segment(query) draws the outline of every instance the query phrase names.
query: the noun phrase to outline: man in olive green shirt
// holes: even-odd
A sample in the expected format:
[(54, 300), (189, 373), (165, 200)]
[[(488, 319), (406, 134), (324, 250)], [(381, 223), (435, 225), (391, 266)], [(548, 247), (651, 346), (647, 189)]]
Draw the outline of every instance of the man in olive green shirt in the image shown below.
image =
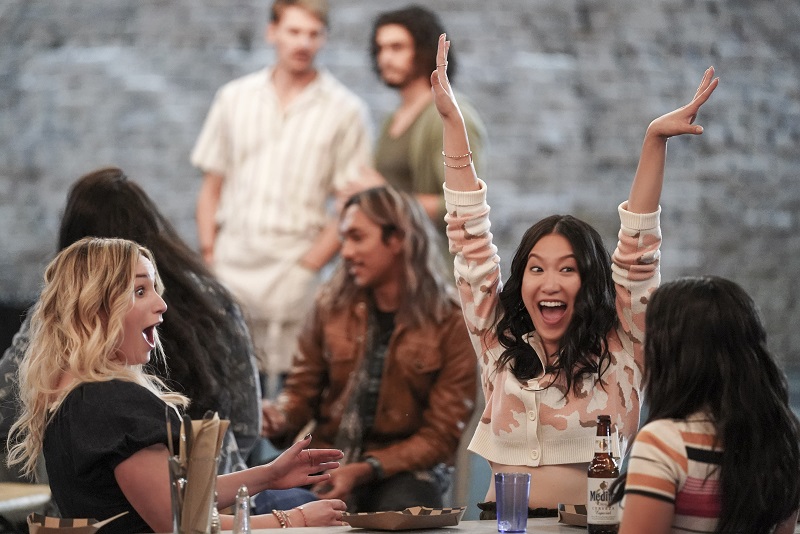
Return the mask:
[[(442, 153), (442, 126), (433, 103), (430, 81), (430, 75), (436, 67), (436, 52), (439, 35), (445, 31), (436, 14), (418, 5), (405, 8), (380, 14), (374, 22), (371, 46), (374, 67), (384, 83), (398, 91), (401, 101), (399, 108), (387, 118), (383, 125), (376, 145), (375, 166), (378, 173), (395, 188), (413, 194), (437, 226), (441, 227), (444, 240), (444, 206), (442, 185), (444, 181), (444, 159)], [(471, 159), (481, 163), (480, 153), (486, 137), (484, 127), (474, 110), (469, 106), (461, 105), (473, 153), (462, 158), (445, 160), (450, 165), (468, 165)], [(456, 65), (454, 51), (449, 51), (448, 75), (452, 81)]]

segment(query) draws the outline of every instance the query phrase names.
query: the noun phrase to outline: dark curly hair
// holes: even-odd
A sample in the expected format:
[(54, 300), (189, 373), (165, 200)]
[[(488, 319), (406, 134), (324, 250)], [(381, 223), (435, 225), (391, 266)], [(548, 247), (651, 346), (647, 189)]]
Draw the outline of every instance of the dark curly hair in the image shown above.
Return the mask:
[(521, 288), (530, 251), (542, 237), (553, 233), (561, 235), (569, 241), (577, 262), (581, 285), (575, 300), (573, 317), (559, 343), (558, 364), (547, 372), (564, 372), (566, 383), (565, 395), (573, 388), (577, 391), (582, 375), (596, 374), (600, 378), (611, 362), (606, 339), (607, 334), (619, 324), (615, 302), (616, 292), (612, 278), (611, 259), (598, 232), (590, 225), (570, 215), (553, 215), (539, 221), (526, 231), (517, 249), (511, 264), (511, 272), (499, 296), (501, 314), (496, 326), (497, 339), (505, 349), (498, 361), (498, 367), (508, 365), (516, 378), (522, 381), (531, 379), (542, 372), (542, 365), (533, 348), (525, 341), (524, 336), (534, 330), (533, 322), (522, 300)]
[[(417, 5), (411, 5), (401, 9), (382, 13), (374, 20), (370, 49), (374, 70), (380, 78), (380, 70), (377, 62), (378, 50), (376, 39), (378, 30), (383, 26), (394, 24), (402, 26), (407, 29), (413, 38), (415, 47), (415, 60), (416, 74), (421, 76), (431, 74), (436, 68), (436, 57), (439, 35), (446, 33), (443, 25), (437, 14), (424, 7)], [(457, 69), (456, 55), (451, 47), (448, 53), (448, 65), (447, 72), (449, 80), (453, 82)]]

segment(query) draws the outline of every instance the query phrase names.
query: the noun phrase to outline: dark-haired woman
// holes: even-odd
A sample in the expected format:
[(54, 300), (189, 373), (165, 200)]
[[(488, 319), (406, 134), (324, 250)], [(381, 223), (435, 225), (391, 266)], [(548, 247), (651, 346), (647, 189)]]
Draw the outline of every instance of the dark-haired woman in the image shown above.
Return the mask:
[(666, 284), (653, 293), (646, 315), (645, 365), (644, 381), (650, 415), (633, 442), (627, 473), (614, 487), (616, 501), (625, 496), (620, 534), (686, 532), (721, 533), (726, 532), (786, 534), (794, 532), (800, 495), (800, 433), (797, 419), (789, 407), (787, 383), (766, 345), (766, 334), (753, 301), (741, 287), (725, 278), (707, 277), (682, 279)]
[[(512, 261), (510, 278), (503, 285), (489, 223), (485, 183), (478, 178), (471, 163), (469, 143), (459, 109), (446, 76), (448, 42), (441, 36), (432, 83), (435, 99), (444, 127), (445, 193), (450, 251), (456, 254), (455, 267), (463, 309), (481, 367), (486, 407), (469, 448), (489, 461), (493, 472), (522, 471), (531, 473), (530, 509), (544, 508), (552, 515), (558, 503), (583, 503), (586, 498), (586, 467), (592, 457), (596, 415), (609, 414), (622, 449), (637, 429), (640, 405), (644, 315), (650, 293), (659, 285), (660, 203), (667, 139), (673, 135), (702, 133), (702, 127), (691, 125), (697, 112), (717, 86), (713, 69), (707, 70), (693, 100), (688, 105), (654, 120), (647, 130), (638, 167), (628, 199), (619, 206), (621, 226), (617, 248), (610, 258), (598, 233), (587, 224), (571, 216), (551, 216), (528, 229)], [(496, 495), (490, 483), (483, 511), (489, 512)]]

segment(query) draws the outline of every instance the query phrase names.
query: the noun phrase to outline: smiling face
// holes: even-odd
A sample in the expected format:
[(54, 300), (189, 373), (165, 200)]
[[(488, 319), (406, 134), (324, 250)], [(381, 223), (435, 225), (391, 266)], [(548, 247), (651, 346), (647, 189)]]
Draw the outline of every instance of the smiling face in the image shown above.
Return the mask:
[(552, 233), (544, 236), (534, 245), (529, 254), (521, 286), (522, 300), (543, 343), (548, 357), (557, 351), (560, 341), (571, 321), (574, 313), (575, 299), (581, 287), (581, 279), (572, 245), (563, 235)]
[(382, 79), (390, 88), (402, 88), (409, 82), (420, 76), (415, 66), (415, 44), (412, 34), (403, 26), (399, 24), (388, 24), (378, 28), (375, 35), (375, 46), (377, 50), (376, 62)]
[(377, 290), (399, 286), (402, 272), (402, 242), (395, 231), (384, 240), (382, 236), (382, 228), (366, 216), (359, 206), (354, 204), (348, 207), (342, 217), (339, 229), (342, 242), (341, 255), (346, 264), (347, 271), (357, 286)]
[(150, 358), (150, 354), (156, 345), (156, 328), (162, 321), (162, 314), (166, 311), (167, 307), (162, 297), (155, 289), (155, 270), (152, 263), (145, 257), (139, 256), (135, 273), (134, 288), (131, 297), (131, 306), (124, 319), (123, 325), (124, 329), (123, 338), (117, 349), (117, 354), (129, 365), (138, 365), (147, 363)]
[(277, 62), (277, 67), (295, 75), (308, 74), (314, 70), (313, 64), (316, 56), (326, 41), (326, 30), (324, 22), (309, 11), (301, 7), (293, 6), (287, 6), (283, 10), (278, 21), (270, 23), (267, 28), (267, 40), (276, 48)]

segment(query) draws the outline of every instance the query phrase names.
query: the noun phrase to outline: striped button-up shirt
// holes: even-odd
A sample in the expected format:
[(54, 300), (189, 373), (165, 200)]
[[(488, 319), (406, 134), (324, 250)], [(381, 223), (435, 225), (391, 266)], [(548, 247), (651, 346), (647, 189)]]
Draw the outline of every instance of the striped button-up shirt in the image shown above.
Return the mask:
[(271, 80), (272, 70), (267, 69), (230, 81), (218, 91), (191, 156), (192, 164), (204, 171), (223, 175), (224, 181), (216, 218), (219, 225), (235, 235), (269, 234), (290, 236), (314, 234), (326, 223), (327, 201), (350, 182), (359, 180), (361, 167), (370, 164), (371, 150), (366, 108), (362, 101), (324, 70), (284, 109), (279, 102)]

